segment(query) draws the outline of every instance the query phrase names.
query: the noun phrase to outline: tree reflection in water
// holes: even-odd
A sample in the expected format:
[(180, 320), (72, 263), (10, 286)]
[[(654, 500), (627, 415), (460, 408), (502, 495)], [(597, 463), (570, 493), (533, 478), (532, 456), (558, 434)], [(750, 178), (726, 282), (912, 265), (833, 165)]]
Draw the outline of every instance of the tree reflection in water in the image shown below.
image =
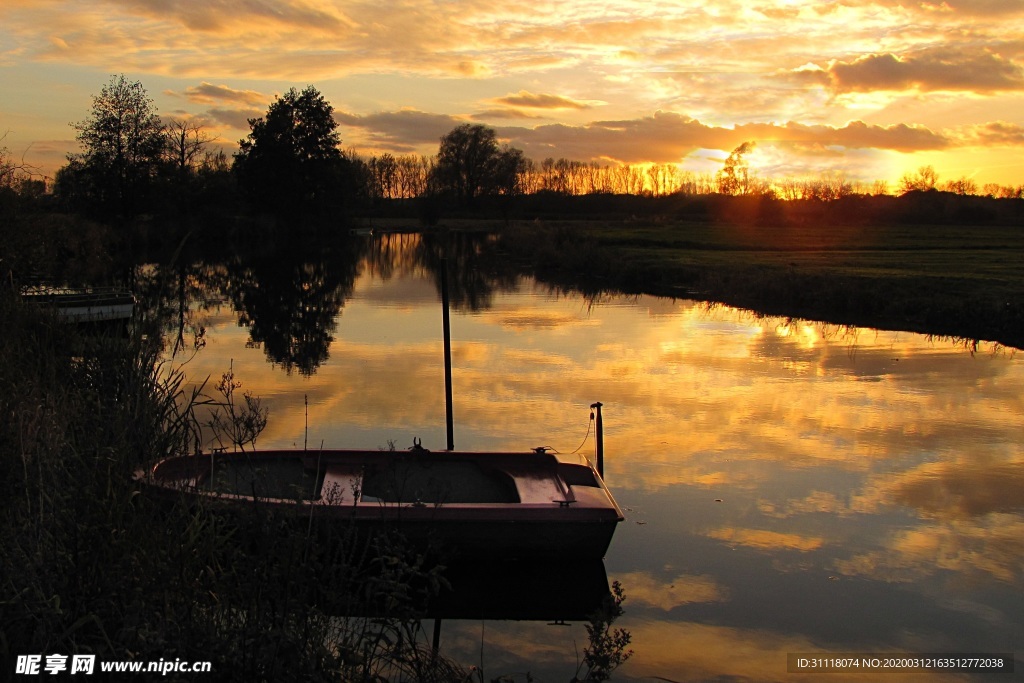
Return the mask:
[(519, 276), (513, 269), (499, 267), (484, 247), (491, 238), (487, 233), (436, 231), (422, 234), (399, 233), (379, 235), (369, 245), (366, 257), (366, 266), (371, 274), (383, 281), (398, 277), (428, 274), (434, 283), (440, 301), (442, 267), (447, 259), (450, 306), (455, 310), (474, 312), (490, 308), (494, 294), (513, 291), (519, 282)]
[(270, 255), (229, 268), (230, 273), (228, 294), (239, 317), (239, 324), (248, 328), (251, 342), (262, 347), (268, 359), (290, 374), (294, 370), (305, 376), (314, 374), (320, 365), (327, 360), (339, 316), (347, 298), (351, 296), (358, 263), (355, 252), (342, 253), (331, 259), (307, 260), (292, 254)]
[(249, 329), (249, 346), (262, 348), (269, 361), (287, 372), (310, 376), (328, 360), (342, 310), (353, 291), (356, 278), (365, 271), (383, 281), (411, 275), (424, 275), (434, 282), (440, 303), (441, 273), (447, 262), (451, 308), (458, 311), (488, 310), (496, 293), (513, 291), (520, 277), (486, 255), (487, 234), (442, 231), (425, 235), (404, 233), (384, 234), (368, 240), (345, 237), (313, 244), (267, 243), (240, 249), (232, 258), (209, 260), (196, 254), (171, 266), (142, 266), (136, 272), (136, 284), (151, 318), (162, 320), (175, 355), (187, 348), (186, 336), (192, 335), (197, 350), (204, 341), (203, 314), (228, 300), (238, 316), (238, 324)]

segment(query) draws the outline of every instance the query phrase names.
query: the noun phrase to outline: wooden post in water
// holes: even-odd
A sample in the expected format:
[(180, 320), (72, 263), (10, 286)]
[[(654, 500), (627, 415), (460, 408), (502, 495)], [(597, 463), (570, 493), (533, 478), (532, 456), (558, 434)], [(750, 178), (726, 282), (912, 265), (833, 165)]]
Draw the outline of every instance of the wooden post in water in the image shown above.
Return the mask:
[(603, 423), (601, 410), (603, 403), (597, 402), (590, 406), (595, 411), (596, 419), (595, 417), (596, 441), (596, 467), (599, 475), (604, 479), (604, 473), (603, 469), (604, 459), (603, 428)]
[(454, 450), (453, 396), (452, 387), (451, 336), (450, 325), (447, 258), (441, 258), (441, 289), (443, 309), (443, 328), (444, 362), (446, 401), (447, 438), (447, 450)]
[(432, 660), (436, 659), (439, 653), (439, 649), (441, 634), (442, 619), (436, 616), (434, 620), (432, 646), (431, 654)]

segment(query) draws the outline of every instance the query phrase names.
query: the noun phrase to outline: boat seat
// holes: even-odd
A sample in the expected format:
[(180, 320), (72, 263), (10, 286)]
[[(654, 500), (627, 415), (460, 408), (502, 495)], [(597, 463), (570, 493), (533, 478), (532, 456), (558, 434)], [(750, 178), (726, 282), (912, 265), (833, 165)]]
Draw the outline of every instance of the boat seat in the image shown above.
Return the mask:
[(509, 465), (504, 468), (514, 481), (522, 503), (549, 503), (570, 504), (575, 500), (570, 490), (562, 484), (554, 467), (546, 468), (538, 468), (527, 465), (521, 466)]
[(335, 464), (326, 467), (320, 489), (318, 503), (335, 505), (346, 504), (352, 504), (357, 501), (362, 481), (362, 468), (358, 465)]

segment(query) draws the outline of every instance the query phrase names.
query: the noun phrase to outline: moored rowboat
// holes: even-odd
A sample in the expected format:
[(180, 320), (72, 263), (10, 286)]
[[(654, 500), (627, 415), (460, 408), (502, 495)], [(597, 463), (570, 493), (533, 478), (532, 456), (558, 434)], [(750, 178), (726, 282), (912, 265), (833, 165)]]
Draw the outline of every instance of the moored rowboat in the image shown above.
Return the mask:
[(566, 560), (601, 559), (623, 515), (600, 475), (585, 457), (555, 455), (542, 449), (518, 453), (434, 452), (416, 447), (407, 451), (339, 450), (309, 451), (291, 450), (203, 454), (168, 458), (136, 474), (136, 481), (147, 492), (165, 497), (183, 496), (225, 506), (260, 505), (283, 509), (296, 507), (308, 515), (330, 517), (365, 530), (397, 528), (412, 542), (431, 540), (463, 556), (477, 558), (544, 558)]

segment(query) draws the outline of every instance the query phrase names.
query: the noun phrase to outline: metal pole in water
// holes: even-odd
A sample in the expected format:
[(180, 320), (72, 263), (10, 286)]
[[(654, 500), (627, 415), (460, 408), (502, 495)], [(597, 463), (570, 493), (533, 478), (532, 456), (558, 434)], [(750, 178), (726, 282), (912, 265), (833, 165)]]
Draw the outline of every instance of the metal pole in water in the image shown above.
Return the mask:
[(454, 450), (453, 400), (452, 387), (451, 340), (449, 306), (447, 258), (441, 258), (441, 289), (443, 309), (443, 328), (446, 404), (447, 434), (447, 450)]
[(604, 460), (603, 427), (603, 423), (601, 410), (603, 403), (597, 402), (590, 406), (595, 411), (596, 419), (595, 417), (596, 441), (596, 465), (598, 473), (603, 480), (604, 474), (603, 468)]

